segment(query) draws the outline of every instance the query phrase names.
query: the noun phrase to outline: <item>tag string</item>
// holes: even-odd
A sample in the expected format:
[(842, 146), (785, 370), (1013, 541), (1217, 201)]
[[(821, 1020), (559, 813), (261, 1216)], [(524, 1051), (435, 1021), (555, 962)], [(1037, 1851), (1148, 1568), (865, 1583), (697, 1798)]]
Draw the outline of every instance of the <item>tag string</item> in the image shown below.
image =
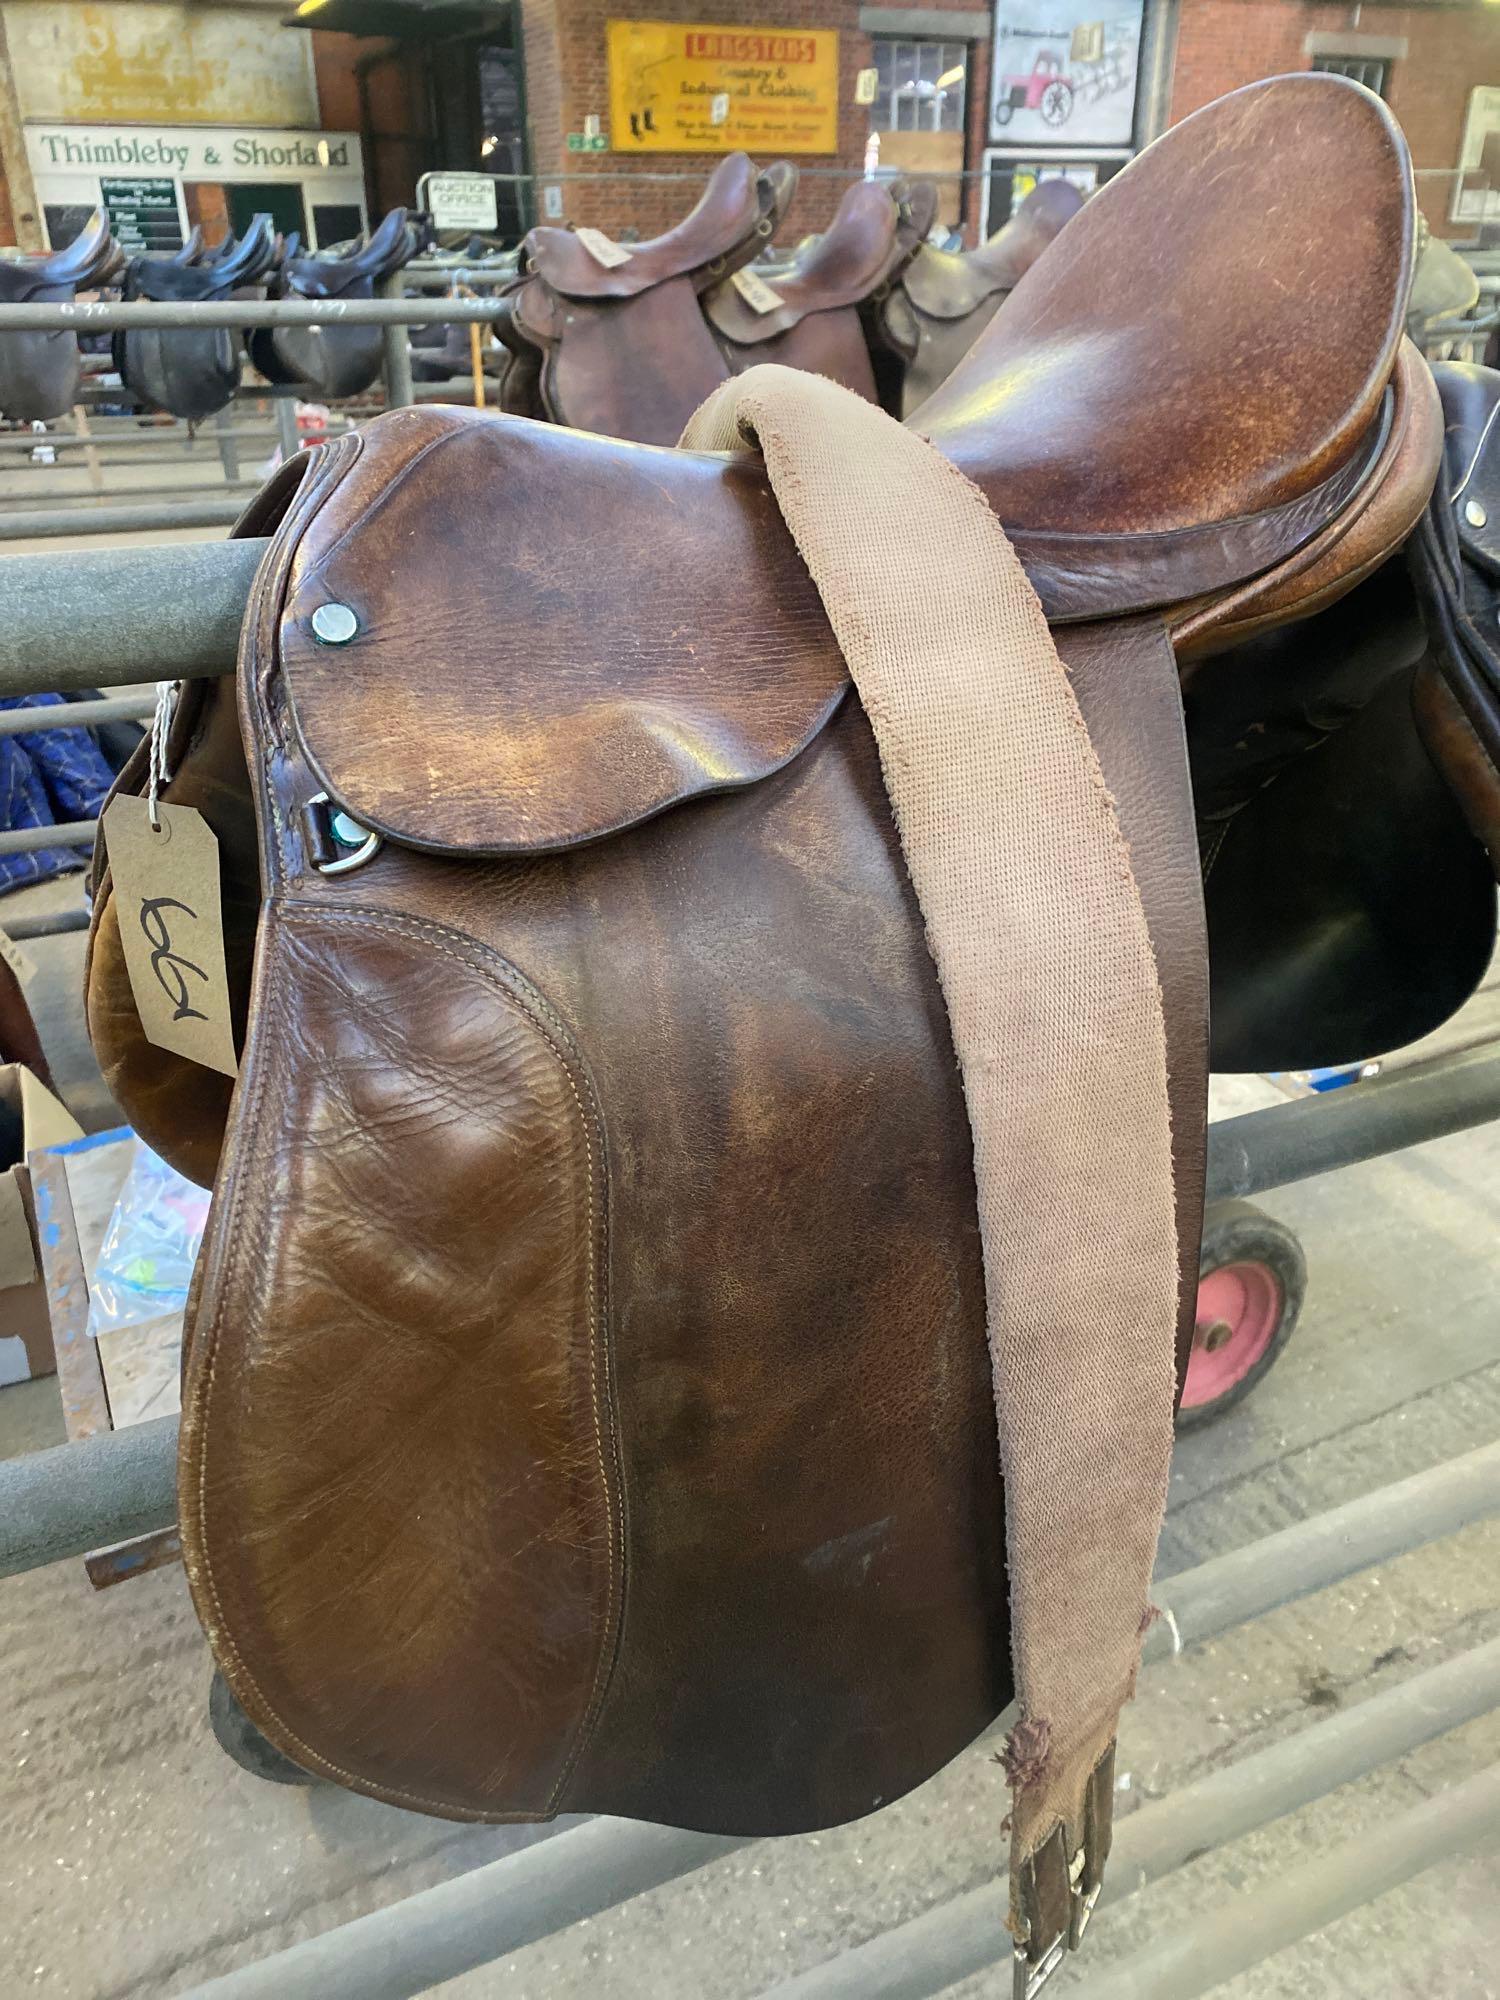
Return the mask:
[(152, 721), (148, 760), (148, 779), (147, 800), (149, 821), (153, 832), (161, 832), (158, 808), (159, 788), (170, 781), (166, 750), (178, 686), (175, 681), (161, 681), (156, 684), (155, 709)]

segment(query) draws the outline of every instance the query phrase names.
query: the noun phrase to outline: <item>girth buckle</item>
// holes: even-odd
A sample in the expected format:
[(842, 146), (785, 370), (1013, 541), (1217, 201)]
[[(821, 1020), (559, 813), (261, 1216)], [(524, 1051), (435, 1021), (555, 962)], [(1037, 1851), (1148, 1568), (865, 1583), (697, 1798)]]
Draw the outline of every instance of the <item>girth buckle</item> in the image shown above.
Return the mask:
[(365, 865), (384, 845), (384, 836), (365, 826), (333, 801), (328, 794), (320, 792), (308, 800), (303, 809), (304, 830), (308, 854), (316, 871), (330, 877), (347, 874)]

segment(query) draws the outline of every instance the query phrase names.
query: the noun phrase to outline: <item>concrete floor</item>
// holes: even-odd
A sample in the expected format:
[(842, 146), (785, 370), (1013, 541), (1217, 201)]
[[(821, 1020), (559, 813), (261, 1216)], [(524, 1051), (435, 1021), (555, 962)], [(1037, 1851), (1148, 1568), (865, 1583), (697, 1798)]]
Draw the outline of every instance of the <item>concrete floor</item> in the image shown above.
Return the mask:
[[(0, 2000), (21, 1992), (70, 2000), (157, 2000), (544, 1836), (522, 1830), (453, 1828), (332, 1791), (271, 1788), (226, 1762), (207, 1731), (207, 1658), (177, 1569), (95, 1595), (75, 1562), (0, 1585)], [(1309, 1303), (1295, 1342), (1251, 1399), (1218, 1426), (1181, 1441), (1161, 1567), (1180, 1569), (1494, 1438), (1500, 1430), (1500, 1128), (1490, 1128), (1298, 1186), (1263, 1202), (1302, 1235), (1310, 1267)], [(446, 1996), (516, 2000), (749, 2000), (780, 1980), (961, 1891), (997, 1880), (1005, 1799), (996, 1766), (974, 1749), (911, 1798), (862, 1824), (806, 1840), (756, 1844), (687, 1879), (440, 1989)], [(1121, 1813), (1500, 1633), (1500, 1524), (1488, 1522), (1148, 1670), (1121, 1737)], [(1231, 2000), (1323, 1997), (1473, 1999), (1500, 1994), (1500, 1866), (1493, 1852), (1456, 1859), (1220, 1989)], [(1087, 1998), (1089, 1976), (1224, 1896), (1238, 1895), (1500, 1757), (1500, 1717), (1476, 1722), (1273, 1828), (1211, 1854), (1103, 1916), (1055, 1989)], [(62, 1085), (88, 1123), (109, 1122), (71, 1000), (82, 945), (76, 937), (36, 944), (38, 1016)], [(52, 1384), (0, 1391), (0, 1453), (38, 1447), (61, 1429)], [(1009, 1994), (1008, 1981), (992, 1973), (951, 1991), (968, 1996)]]

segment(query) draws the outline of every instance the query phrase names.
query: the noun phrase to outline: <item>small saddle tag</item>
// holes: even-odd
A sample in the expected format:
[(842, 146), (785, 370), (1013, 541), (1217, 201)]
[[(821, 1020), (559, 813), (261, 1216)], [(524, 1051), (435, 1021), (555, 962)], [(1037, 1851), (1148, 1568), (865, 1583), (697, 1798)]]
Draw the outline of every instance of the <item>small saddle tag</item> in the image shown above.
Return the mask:
[(0, 928), (0, 959), (12, 969), (22, 987), (27, 986), (37, 972), (36, 964), (4, 930)]
[(575, 232), (577, 239), (595, 261), (607, 268), (613, 268), (630, 261), (632, 252), (625, 247), (616, 243), (601, 231), (590, 227), (579, 227)]
[(778, 310), (784, 303), (783, 299), (768, 282), (747, 267), (732, 273), (730, 281), (748, 305), (758, 314), (767, 314)]
[(117, 916), (129, 980), (144, 1033), (150, 1042), (233, 1077), (237, 1071), (226, 974), (217, 840), (200, 814), (189, 807), (160, 803), (155, 808), (160, 827), (153, 827), (150, 806), (145, 798), (119, 795), (109, 805), (102, 820)]

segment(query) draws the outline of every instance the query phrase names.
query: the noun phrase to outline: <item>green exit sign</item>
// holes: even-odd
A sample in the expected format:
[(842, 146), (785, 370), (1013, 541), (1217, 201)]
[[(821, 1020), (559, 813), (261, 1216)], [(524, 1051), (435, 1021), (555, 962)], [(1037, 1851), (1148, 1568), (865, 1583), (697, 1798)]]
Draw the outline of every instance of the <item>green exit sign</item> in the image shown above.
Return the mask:
[(570, 152), (603, 152), (608, 150), (609, 141), (606, 134), (591, 135), (583, 133), (569, 133), (566, 138), (566, 149)]

